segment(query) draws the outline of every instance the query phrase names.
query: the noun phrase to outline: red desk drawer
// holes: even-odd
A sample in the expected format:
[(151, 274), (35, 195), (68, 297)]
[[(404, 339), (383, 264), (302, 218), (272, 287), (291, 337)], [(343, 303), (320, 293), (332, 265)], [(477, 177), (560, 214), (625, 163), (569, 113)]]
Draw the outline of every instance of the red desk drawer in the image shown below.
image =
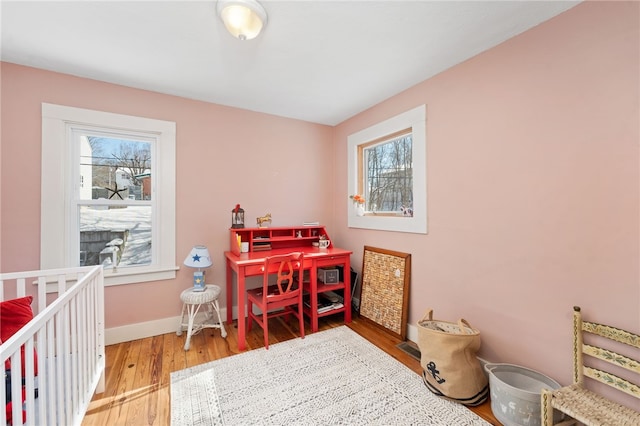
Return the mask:
[(244, 267), (244, 274), (245, 276), (249, 276), (262, 275), (263, 273), (263, 265), (261, 264), (259, 265), (252, 265)]
[(328, 257), (323, 257), (316, 260), (316, 267), (333, 266), (340, 265), (346, 263), (347, 258), (344, 256), (332, 256)]
[[(263, 264), (259, 264), (253, 265), (244, 266), (244, 276), (250, 276), (261, 275), (264, 273)], [(305, 260), (303, 263), (303, 268), (307, 269), (311, 268), (313, 262)], [(278, 265), (273, 265), (271, 270), (268, 272), (273, 273), (277, 273), (278, 269)]]

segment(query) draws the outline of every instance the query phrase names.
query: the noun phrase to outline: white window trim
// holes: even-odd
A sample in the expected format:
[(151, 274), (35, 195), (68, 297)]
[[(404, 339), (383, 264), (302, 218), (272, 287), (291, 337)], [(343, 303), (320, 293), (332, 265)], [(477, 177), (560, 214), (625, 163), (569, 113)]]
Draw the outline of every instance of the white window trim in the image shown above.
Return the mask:
[(349, 227), (412, 233), (427, 233), (427, 194), (426, 171), (427, 167), (426, 144), (426, 105), (420, 106), (348, 136), (347, 144), (348, 154), (348, 195), (357, 194), (358, 188), (358, 146), (411, 127), (412, 137), (413, 183), (413, 217), (378, 216), (369, 214), (362, 216), (357, 215), (352, 201), (349, 197), (345, 197), (348, 206), (347, 210)]
[(176, 169), (175, 163), (176, 141), (176, 126), (173, 122), (43, 103), (42, 108), (41, 219), (41, 269), (50, 269), (77, 266), (78, 255), (73, 260), (69, 254), (69, 247), (71, 243), (71, 226), (68, 222), (72, 186), (71, 147), (68, 142), (69, 125), (73, 124), (118, 129), (122, 131), (146, 132), (158, 135), (157, 157), (155, 161), (162, 172), (154, 175), (154, 191), (153, 198), (157, 197), (157, 204), (159, 223), (154, 223), (154, 248), (160, 248), (152, 265), (119, 269), (115, 271), (105, 271), (105, 285), (114, 285), (170, 279), (174, 279), (178, 268), (175, 263), (176, 218), (175, 211)]

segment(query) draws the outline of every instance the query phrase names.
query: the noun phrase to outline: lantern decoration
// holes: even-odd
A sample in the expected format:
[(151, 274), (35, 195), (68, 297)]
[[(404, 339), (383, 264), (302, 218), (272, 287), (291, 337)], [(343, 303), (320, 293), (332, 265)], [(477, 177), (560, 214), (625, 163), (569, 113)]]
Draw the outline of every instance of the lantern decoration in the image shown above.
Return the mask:
[(233, 209), (231, 213), (232, 221), (232, 228), (244, 228), (244, 211), (240, 206), (240, 204), (236, 204), (235, 208)]

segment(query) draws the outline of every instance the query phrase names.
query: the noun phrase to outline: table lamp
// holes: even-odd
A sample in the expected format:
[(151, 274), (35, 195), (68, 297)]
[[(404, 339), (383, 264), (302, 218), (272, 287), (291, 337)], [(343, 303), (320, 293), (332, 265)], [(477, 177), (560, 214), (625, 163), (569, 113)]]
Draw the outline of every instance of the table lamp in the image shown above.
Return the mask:
[(193, 291), (205, 291), (205, 286), (204, 272), (200, 268), (207, 268), (213, 265), (208, 250), (205, 246), (198, 245), (194, 247), (184, 261), (184, 265), (193, 268), (198, 268), (198, 270), (194, 272), (193, 283)]

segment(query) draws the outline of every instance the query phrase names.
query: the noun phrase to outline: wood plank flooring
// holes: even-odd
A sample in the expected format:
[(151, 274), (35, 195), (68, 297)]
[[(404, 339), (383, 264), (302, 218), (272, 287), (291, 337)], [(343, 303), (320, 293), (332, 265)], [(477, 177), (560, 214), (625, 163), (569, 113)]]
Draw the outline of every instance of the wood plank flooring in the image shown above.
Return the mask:
[[(190, 351), (183, 351), (186, 332), (179, 336), (173, 333), (112, 345), (106, 347), (106, 388), (104, 394), (94, 395), (82, 425), (170, 425), (170, 373), (179, 370), (239, 353), (237, 346), (237, 330), (234, 324), (226, 325), (228, 335), (226, 339), (221, 338), (219, 329), (206, 329), (192, 337)], [(407, 366), (419, 375), (422, 371), (419, 361), (396, 347), (399, 341), (355, 316), (349, 327)], [(270, 345), (298, 337), (298, 324), (289, 325), (279, 318), (269, 321)], [(263, 347), (262, 329), (255, 325), (247, 337), (247, 350)], [(500, 425), (493, 415), (488, 401), (482, 405), (470, 409), (493, 425)], [(323, 330), (342, 325), (342, 315), (321, 318), (319, 329)], [(312, 333), (307, 323), (305, 333)]]

